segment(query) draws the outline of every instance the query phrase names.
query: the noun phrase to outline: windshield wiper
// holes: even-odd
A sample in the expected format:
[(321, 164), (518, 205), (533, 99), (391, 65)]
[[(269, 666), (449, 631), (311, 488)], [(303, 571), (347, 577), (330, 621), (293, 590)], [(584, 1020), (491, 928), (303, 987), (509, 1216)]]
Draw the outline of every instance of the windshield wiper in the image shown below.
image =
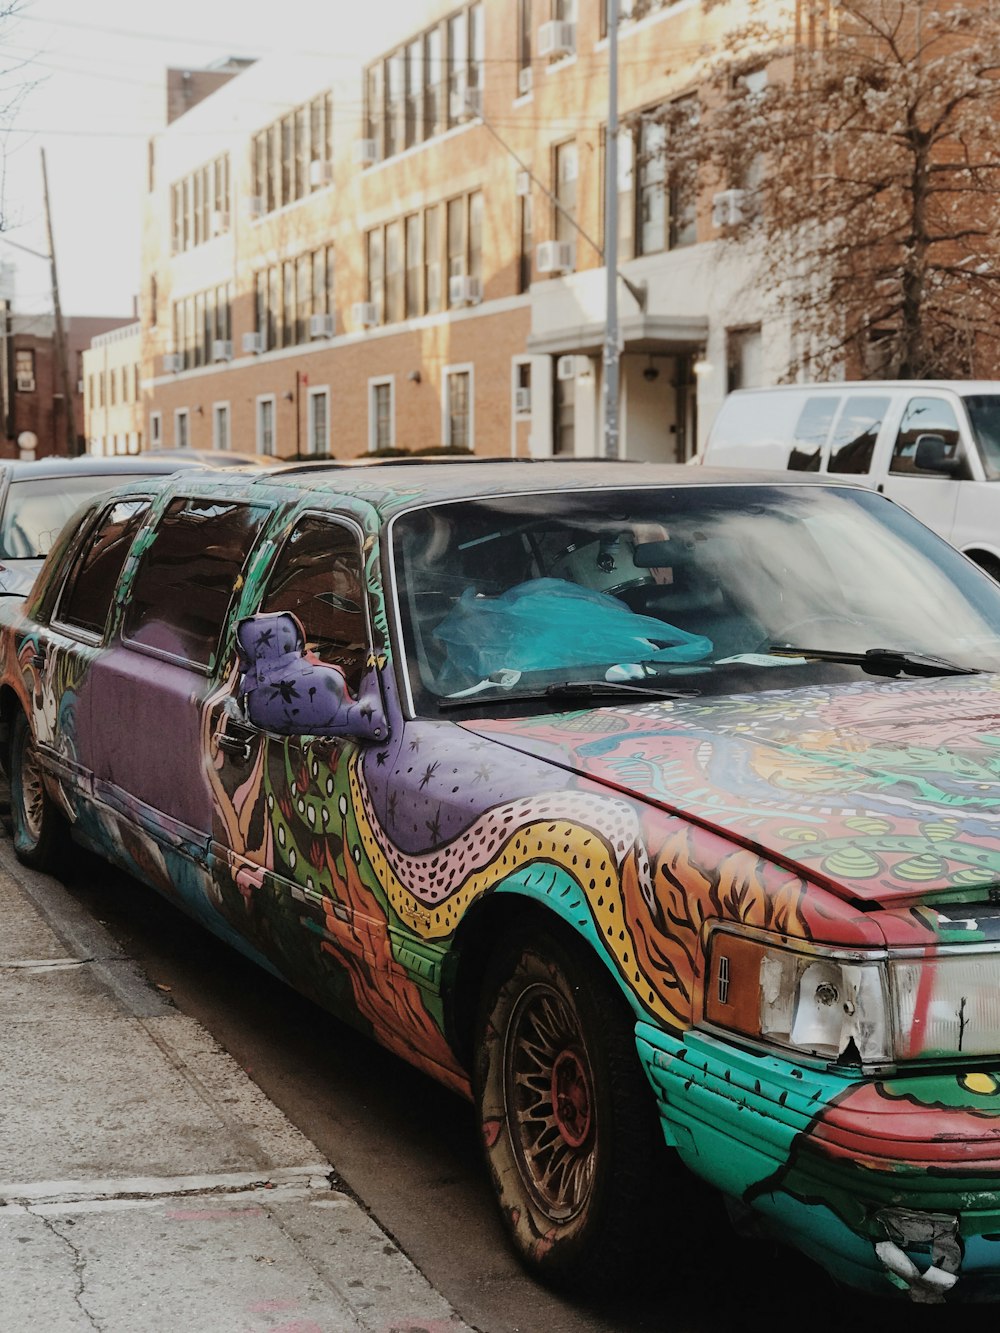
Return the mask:
[(679, 690), (664, 686), (652, 681), (648, 684), (594, 680), (553, 682), (536, 690), (515, 692), (498, 687), (495, 693), (477, 692), (440, 700), (438, 705), (440, 712), (487, 703), (527, 702), (540, 700), (611, 699), (626, 696), (642, 696), (648, 699), (684, 699), (697, 697), (701, 691)]
[(827, 662), (859, 666), (870, 674), (894, 677), (903, 674), (918, 676), (981, 674), (981, 669), (961, 666), (945, 658), (913, 651), (879, 647), (860, 652), (848, 652), (781, 645), (773, 645), (768, 649), (772, 655), (804, 658)]

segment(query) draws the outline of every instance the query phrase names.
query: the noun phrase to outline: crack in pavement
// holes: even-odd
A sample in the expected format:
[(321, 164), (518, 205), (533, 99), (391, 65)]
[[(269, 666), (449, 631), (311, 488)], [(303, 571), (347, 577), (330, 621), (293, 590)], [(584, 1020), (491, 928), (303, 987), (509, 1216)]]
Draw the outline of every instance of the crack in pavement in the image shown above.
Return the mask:
[[(54, 1222), (30, 1206), (26, 1210), (30, 1216), (36, 1217), (48, 1231), (66, 1246), (73, 1258), (73, 1269), (75, 1280), (75, 1289), (73, 1293), (73, 1299), (91, 1328), (97, 1333), (102, 1333), (102, 1326), (93, 1316), (84, 1303), (86, 1261), (80, 1251), (73, 1243), (69, 1236), (60, 1231)], [(74, 1225), (71, 1219), (66, 1225)]]

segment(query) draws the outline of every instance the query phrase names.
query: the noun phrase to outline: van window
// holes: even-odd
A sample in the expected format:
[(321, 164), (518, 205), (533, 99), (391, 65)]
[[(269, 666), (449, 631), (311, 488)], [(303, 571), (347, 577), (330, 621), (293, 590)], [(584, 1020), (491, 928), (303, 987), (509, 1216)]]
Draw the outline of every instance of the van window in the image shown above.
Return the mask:
[(996, 480), (1000, 475), (1000, 395), (992, 394), (966, 395), (963, 400), (968, 413), (973, 435), (978, 445), (986, 477)]
[(849, 396), (837, 423), (831, 440), (827, 472), (842, 474), (863, 474), (869, 472), (876, 440), (889, 405), (889, 397)]
[(792, 470), (819, 471), (823, 447), (826, 442), (833, 419), (842, 400), (839, 396), (823, 395), (807, 399), (796, 424), (792, 438), (794, 443), (788, 458), (787, 467)]
[(707, 447), (705, 461), (715, 466), (726, 466), (782, 469), (787, 466), (789, 444), (806, 398), (805, 391), (780, 389), (772, 392), (765, 390), (735, 391), (726, 398), (713, 425)]
[(918, 439), (925, 434), (940, 434), (953, 451), (959, 448), (959, 428), (954, 409), (946, 400), (932, 397), (915, 397), (910, 400), (905, 410), (896, 439), (890, 465), (890, 473), (916, 476), (932, 479), (935, 473), (916, 469), (913, 461)]

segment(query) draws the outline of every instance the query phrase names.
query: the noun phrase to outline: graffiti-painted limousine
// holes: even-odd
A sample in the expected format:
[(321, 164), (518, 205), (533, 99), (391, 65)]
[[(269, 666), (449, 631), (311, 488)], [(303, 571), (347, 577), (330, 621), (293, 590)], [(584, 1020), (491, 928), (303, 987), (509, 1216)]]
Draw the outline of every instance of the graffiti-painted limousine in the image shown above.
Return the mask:
[(642, 1242), (665, 1243), (660, 1157), (682, 1162), (721, 1191), (742, 1222), (789, 1241), (855, 1287), (934, 1301), (1000, 1293), (1000, 673), (1000, 587), (892, 503), (860, 488), (796, 477), (641, 466), (472, 463), (297, 468), (261, 475), (192, 474), (134, 485), (92, 502), (61, 536), (26, 603), (0, 603), (0, 694), (17, 855), (29, 865), (53, 869), (72, 838), (126, 868), (277, 975), (474, 1101), (501, 1214), (517, 1252), (543, 1278), (570, 1283), (629, 1269)]

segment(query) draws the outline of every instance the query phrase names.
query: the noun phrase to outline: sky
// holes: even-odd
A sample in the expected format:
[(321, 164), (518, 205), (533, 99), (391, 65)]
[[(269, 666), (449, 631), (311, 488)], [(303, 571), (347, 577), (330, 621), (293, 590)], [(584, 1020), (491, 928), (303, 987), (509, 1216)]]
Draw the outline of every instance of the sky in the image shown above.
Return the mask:
[[(228, 56), (322, 51), (326, 32), (333, 62), (350, 61), (358, 7), (357, 0), (211, 0), (86, 0), (0, 0), (0, 260), (16, 263), (16, 308), (29, 313), (51, 308), (48, 261), (30, 257), (16, 245), (47, 254), (40, 149), (45, 151), (62, 309), (65, 315), (131, 315), (138, 287), (142, 197), (147, 138), (165, 122), (164, 73), (168, 66), (203, 68)], [(374, 0), (380, 16), (406, 8), (407, 0)]]

